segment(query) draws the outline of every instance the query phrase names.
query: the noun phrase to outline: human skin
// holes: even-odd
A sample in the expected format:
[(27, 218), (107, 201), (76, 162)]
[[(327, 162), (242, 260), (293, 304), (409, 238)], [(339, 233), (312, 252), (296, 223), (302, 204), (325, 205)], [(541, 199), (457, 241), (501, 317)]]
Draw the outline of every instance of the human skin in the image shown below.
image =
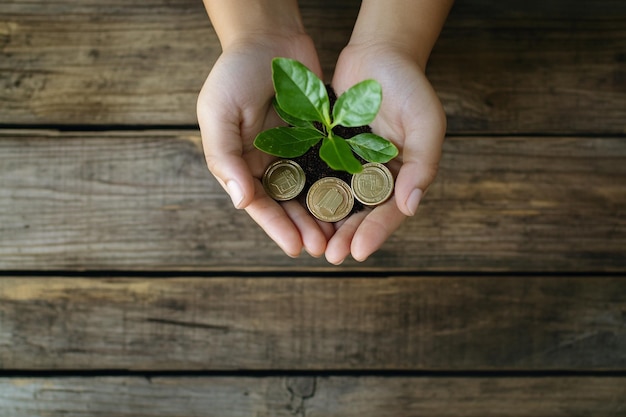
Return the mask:
[(421, 198), (436, 175), (445, 129), (445, 115), (439, 101), (424, 74), (425, 65), (452, 3), (446, 0), (364, 0), (349, 43), (339, 56), (332, 85), (339, 94), (360, 80), (375, 78), (382, 84), (384, 97), (380, 112), (372, 125), (374, 132), (390, 139), (399, 147), (400, 154), (391, 167), (398, 174), (394, 199), (374, 209), (358, 213), (335, 225), (316, 220), (297, 202), (278, 203), (265, 194), (260, 181), (264, 170), (273, 158), (255, 149), (252, 142), (259, 132), (281, 124), (272, 107), (273, 87), (271, 79), (271, 60), (278, 56), (297, 59), (321, 77), (321, 67), (311, 38), (305, 32), (295, 0), (204, 0), (205, 6), (221, 44), (223, 51), (204, 84), (198, 99), (198, 117), (208, 167), (230, 196), (236, 208), (245, 210), (289, 256), (296, 257), (304, 250), (316, 257), (324, 255), (330, 263), (339, 264), (350, 254), (358, 261), (363, 261), (380, 247), (408, 216), (414, 215)]
[(209, 169), (229, 194), (236, 208), (245, 210), (289, 256), (296, 257), (305, 249), (314, 257), (323, 255), (333, 228), (317, 221), (297, 202), (278, 203), (265, 194), (260, 179), (272, 158), (253, 147), (254, 139), (258, 133), (281, 123), (270, 104), (274, 95), (271, 72), (271, 62), (274, 57), (281, 56), (299, 60), (321, 77), (321, 68), (313, 42), (304, 31), (296, 0), (206, 0), (205, 5), (221, 44), (223, 52), (213, 67), (199, 95), (197, 110), (206, 160)]
[(364, 0), (350, 40), (338, 59), (332, 84), (338, 95), (356, 83), (365, 79), (375, 79), (381, 83), (383, 90), (383, 100), (381, 108), (372, 126), (374, 132), (393, 141), (399, 149), (399, 155), (390, 166), (397, 174), (394, 198), (371, 211), (360, 212), (339, 225), (327, 245), (326, 257), (332, 264), (340, 264), (350, 253), (357, 261), (363, 261), (379, 248), (407, 217), (415, 215), (419, 203), (436, 175), (446, 128), (446, 117), (442, 106), (435, 92), (425, 76), (425, 69), (429, 56), (452, 5), (452, 1), (440, 0)]

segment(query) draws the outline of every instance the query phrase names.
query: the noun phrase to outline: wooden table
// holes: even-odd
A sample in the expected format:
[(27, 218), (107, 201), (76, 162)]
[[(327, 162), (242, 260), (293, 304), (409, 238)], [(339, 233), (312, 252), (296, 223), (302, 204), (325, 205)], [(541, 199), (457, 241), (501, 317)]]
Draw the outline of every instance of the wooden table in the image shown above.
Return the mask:
[[(195, 115), (196, 95), (221, 50), (199, 0), (56, 0), (4, 0), (0, 5), (0, 416), (507, 416), (626, 416), (626, 4), (623, 0), (457, 2), (433, 54), (428, 73), (447, 110), (449, 128), (439, 175), (418, 213), (365, 264), (348, 261), (338, 268), (309, 257), (288, 259), (243, 212), (237, 211), (205, 167)], [(327, 78), (349, 35), (360, 1), (302, 0), (301, 7), (306, 26), (316, 40)]]

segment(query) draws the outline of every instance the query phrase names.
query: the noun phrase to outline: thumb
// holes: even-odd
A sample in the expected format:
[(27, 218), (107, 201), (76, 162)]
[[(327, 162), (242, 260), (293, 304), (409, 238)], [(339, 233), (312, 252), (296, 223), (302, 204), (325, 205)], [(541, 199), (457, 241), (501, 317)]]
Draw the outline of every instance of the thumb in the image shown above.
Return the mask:
[(254, 193), (254, 187), (253, 178), (245, 162), (242, 158), (232, 154), (214, 154), (206, 156), (207, 166), (211, 172), (229, 195), (235, 208), (240, 209), (244, 209), (250, 204), (253, 199)]
[(402, 151), (402, 164), (397, 177), (395, 188), (395, 198), (399, 211), (408, 216), (415, 215), (420, 202), (430, 185), (434, 180), (437, 174), (442, 152), (442, 148), (447, 126), (445, 112), (433, 92), (432, 96), (434, 98), (427, 107), (431, 111), (424, 111), (420, 117), (411, 117), (405, 120), (406, 131)]
[(240, 123), (236, 120), (231, 120), (234, 115), (224, 113), (208, 107), (199, 108), (198, 117), (201, 133), (204, 152), (208, 168), (229, 195), (235, 207), (239, 209), (246, 208), (252, 201), (254, 197), (254, 179), (248, 165), (242, 156), (243, 152), (243, 146), (240, 129)]
[(413, 161), (404, 162), (397, 176), (395, 188), (395, 200), (399, 210), (404, 214), (408, 216), (413, 216), (416, 212), (422, 198), (429, 186), (435, 179), (438, 167), (438, 163), (434, 161), (429, 162), (417, 160)]
[[(445, 132), (445, 124), (438, 124), (439, 128), (431, 130), (425, 129), (414, 129), (405, 140), (402, 155), (403, 163), (397, 176), (395, 188), (395, 200), (400, 211), (407, 216), (415, 215), (421, 199), (437, 175)], [(423, 132), (421, 134), (415, 132)]]

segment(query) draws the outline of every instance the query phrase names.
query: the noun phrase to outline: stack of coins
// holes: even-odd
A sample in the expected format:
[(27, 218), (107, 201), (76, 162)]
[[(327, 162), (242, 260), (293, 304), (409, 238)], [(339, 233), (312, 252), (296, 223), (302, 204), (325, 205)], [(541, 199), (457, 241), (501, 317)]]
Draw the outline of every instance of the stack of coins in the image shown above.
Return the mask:
[(352, 176), (351, 186), (357, 200), (368, 206), (375, 206), (383, 203), (391, 196), (394, 186), (393, 176), (385, 165), (378, 163), (368, 163), (363, 166), (363, 171)]
[(307, 206), (310, 212), (318, 219), (327, 222), (336, 222), (342, 220), (352, 211), (354, 204), (354, 197), (348, 184), (340, 179), (333, 177), (327, 177), (319, 180), (312, 185), (307, 194)]
[(296, 198), (303, 190), (305, 183), (305, 174), (302, 168), (295, 162), (288, 160), (279, 160), (269, 166), (265, 172), (263, 179), (263, 185), (267, 194), (275, 200), (280, 201), (286, 201)]
[[(394, 188), (394, 179), (387, 167), (378, 163), (368, 163), (363, 166), (363, 171), (352, 176), (351, 185), (336, 177), (325, 177), (312, 184), (307, 193), (306, 204), (309, 211), (318, 219), (327, 222), (337, 222), (343, 219), (351, 213), (355, 203), (355, 199), (367, 206), (374, 206), (384, 203), (391, 195)], [(278, 201), (286, 201), (296, 198), (303, 191), (306, 181), (305, 174), (302, 168), (296, 162), (289, 160), (279, 160), (269, 166), (263, 177), (263, 186), (268, 195)]]

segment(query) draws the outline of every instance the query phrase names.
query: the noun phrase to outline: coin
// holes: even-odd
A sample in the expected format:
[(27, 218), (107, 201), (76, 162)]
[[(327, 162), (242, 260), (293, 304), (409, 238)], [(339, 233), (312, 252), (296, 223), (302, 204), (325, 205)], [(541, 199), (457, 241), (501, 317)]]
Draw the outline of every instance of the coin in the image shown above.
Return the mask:
[(270, 165), (265, 172), (263, 176), (263, 185), (265, 190), (269, 196), (278, 201), (285, 201), (290, 200), (298, 196), (305, 186), (305, 174), (302, 168), (296, 162), (289, 160), (279, 160)]
[(368, 163), (363, 165), (363, 169), (360, 173), (353, 175), (351, 185), (355, 198), (365, 205), (372, 206), (380, 204), (387, 200), (392, 194), (394, 186), (393, 176), (387, 167), (382, 164), (376, 163)]
[(309, 210), (317, 219), (327, 222), (336, 222), (343, 219), (351, 212), (354, 205), (354, 198), (348, 184), (340, 179), (333, 177), (326, 177), (319, 180), (312, 185), (308, 191), (306, 202)]

